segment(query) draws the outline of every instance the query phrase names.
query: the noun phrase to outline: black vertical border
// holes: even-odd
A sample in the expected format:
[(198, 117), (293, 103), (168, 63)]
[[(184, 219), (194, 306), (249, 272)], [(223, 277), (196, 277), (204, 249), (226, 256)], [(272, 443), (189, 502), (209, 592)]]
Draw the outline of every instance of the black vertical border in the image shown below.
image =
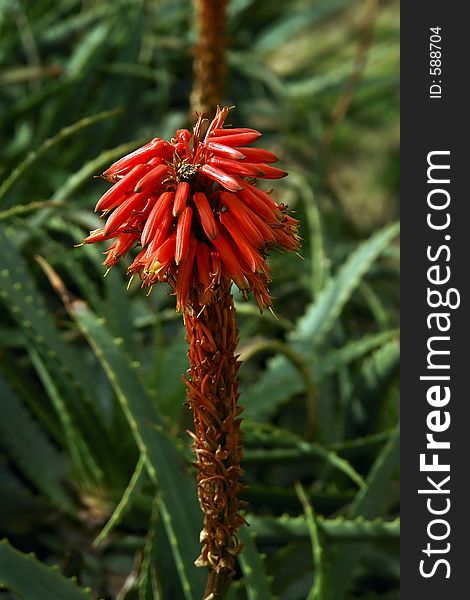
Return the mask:
[[(446, 600), (469, 597), (468, 582), (470, 575), (470, 396), (469, 392), (470, 360), (469, 262), (470, 254), (470, 200), (467, 183), (470, 178), (470, 99), (469, 95), (470, 23), (465, 17), (465, 3), (428, 0), (424, 2), (402, 2), (401, 7), (401, 135), (402, 173), (401, 177), (402, 261), (401, 299), (402, 305), (402, 390), (401, 409), (402, 431), (402, 468), (401, 599), (408, 600), (418, 598)], [(451, 279), (448, 286), (458, 288), (461, 298), (460, 308), (449, 311), (452, 322), (450, 330), (450, 377), (451, 399), (445, 410), (450, 410), (451, 426), (439, 439), (451, 441), (450, 450), (440, 452), (441, 462), (450, 462), (450, 510), (444, 517), (452, 527), (449, 537), (441, 542), (434, 542), (427, 537), (427, 524), (434, 518), (426, 509), (426, 495), (419, 495), (417, 490), (426, 487), (426, 475), (419, 470), (419, 454), (425, 451), (427, 427), (426, 417), (431, 408), (425, 399), (429, 383), (418, 378), (426, 372), (427, 340), (431, 333), (427, 327), (426, 318), (431, 309), (427, 306), (427, 270), (430, 264), (426, 256), (427, 245), (438, 246), (447, 242), (452, 255), (449, 262), (442, 260), (439, 264), (451, 266)], [(430, 189), (426, 176), (428, 151), (450, 150), (450, 185), (446, 186), (451, 194), (449, 240), (444, 240), (444, 232), (433, 231), (427, 227), (427, 195)], [(435, 559), (444, 558), (450, 562), (450, 578), (445, 578), (447, 569), (441, 564), (434, 576), (426, 579), (419, 574), (420, 559), (427, 559), (427, 569), (433, 563), (422, 551), (430, 541), (437, 549), (450, 542), (450, 551), (445, 554), (435, 554)], [(439, 78), (430, 76), (429, 37), (431, 27), (441, 27), (442, 41), (442, 74)], [(442, 84), (442, 99), (429, 98), (429, 87), (433, 79), (440, 79)], [(445, 473), (435, 473), (435, 481), (443, 480)]]

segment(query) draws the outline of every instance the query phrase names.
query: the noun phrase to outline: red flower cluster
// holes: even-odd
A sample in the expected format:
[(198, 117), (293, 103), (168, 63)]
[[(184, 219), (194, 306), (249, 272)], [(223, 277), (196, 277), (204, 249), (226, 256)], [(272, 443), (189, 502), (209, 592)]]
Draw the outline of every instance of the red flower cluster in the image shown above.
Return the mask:
[(264, 149), (246, 147), (262, 135), (256, 130), (243, 128), (222, 128), (230, 108), (218, 109), (203, 138), (202, 129), (204, 120), (200, 115), (192, 134), (187, 130), (178, 130), (171, 142), (157, 138), (113, 164), (102, 176), (114, 185), (99, 199), (95, 210), (102, 211), (107, 220), (105, 226), (91, 232), (84, 243), (114, 239), (106, 254), (105, 266), (111, 267), (137, 243), (143, 247), (128, 270), (131, 275), (138, 274), (144, 286), (152, 286), (158, 281), (167, 281), (176, 292), (178, 310), (185, 311), (191, 292), (196, 292), (200, 305), (209, 305), (214, 301), (220, 285), (232, 280), (245, 296), (252, 290), (261, 310), (271, 304), (267, 286), (269, 279), (269, 268), (266, 262), (267, 253), (273, 246), (295, 251), (299, 248), (298, 222), (287, 214), (287, 207), (274, 201), (270, 195), (255, 185), (257, 178), (274, 179), (284, 177), (287, 173), (270, 165), (278, 158)]

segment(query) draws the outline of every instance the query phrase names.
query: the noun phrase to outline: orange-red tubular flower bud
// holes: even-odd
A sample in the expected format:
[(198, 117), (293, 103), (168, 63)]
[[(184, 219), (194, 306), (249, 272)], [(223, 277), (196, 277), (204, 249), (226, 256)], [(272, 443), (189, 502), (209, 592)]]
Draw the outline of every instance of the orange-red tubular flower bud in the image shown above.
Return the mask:
[(133, 194), (126, 199), (118, 208), (116, 208), (108, 219), (104, 228), (104, 231), (107, 235), (116, 230), (134, 213), (142, 209), (145, 205), (147, 201), (147, 197), (143, 194)]
[(103, 174), (104, 176), (115, 175), (121, 175), (127, 172), (137, 164), (145, 164), (150, 159), (158, 154), (158, 143), (164, 141), (156, 138), (144, 146), (130, 153), (111, 165)]
[(254, 129), (246, 128), (217, 128), (212, 131), (212, 136), (230, 136), (244, 134), (250, 134), (256, 136), (252, 141), (254, 141), (259, 138), (262, 134), (258, 131)]
[[(156, 167), (156, 166), (164, 164), (164, 160), (160, 157), (157, 156), (150, 159), (147, 164), (150, 167)], [(265, 161), (263, 162), (267, 162), (269, 161)]]
[(219, 231), (219, 235), (212, 242), (219, 254), (221, 261), (236, 284), (242, 291), (247, 288), (242, 269), (239, 259), (231, 245), (223, 233)]
[(236, 160), (240, 160), (245, 158), (245, 155), (238, 149), (233, 148), (213, 141), (209, 141), (204, 145), (210, 150), (219, 156)]
[(220, 256), (217, 251), (211, 251), (210, 256), (212, 268), (211, 267), (212, 285), (215, 289), (221, 284), (222, 278), (222, 266)]
[(114, 243), (111, 245), (106, 253), (107, 257), (103, 264), (108, 268), (116, 264), (117, 260), (126, 254), (132, 247), (138, 238), (138, 234), (126, 233), (120, 233)]
[[(155, 228), (151, 232), (152, 235), (151, 240), (146, 249), (146, 256), (150, 256), (151, 253), (156, 249), (160, 247), (167, 237), (174, 220), (170, 210), (167, 210), (163, 215), (161, 219), (157, 224)], [(146, 246), (145, 245), (143, 236), (142, 238), (142, 245)]]
[(105, 241), (117, 236), (118, 234), (116, 231), (111, 234), (106, 235), (103, 228), (99, 228), (91, 231), (89, 236), (86, 237), (83, 241), (84, 244)]
[(263, 173), (262, 178), (271, 179), (278, 179), (287, 176), (287, 172), (279, 168), (264, 164), (259, 164), (259, 168)]
[(202, 226), (207, 237), (211, 240), (216, 239), (218, 232), (217, 226), (214, 215), (205, 194), (201, 192), (196, 192), (193, 196), (193, 200), (197, 208)]
[(185, 182), (179, 182), (176, 188), (173, 210), (173, 216), (176, 217), (183, 211), (186, 205), (187, 200), (190, 188), (189, 183)]
[(177, 305), (177, 309), (180, 313), (185, 311), (188, 302), (190, 289), (192, 281), (192, 275), (195, 257), (198, 245), (197, 241), (192, 236), (189, 240), (187, 253), (182, 261), (176, 286)]
[(174, 258), (176, 249), (176, 232), (173, 232), (171, 236), (169, 236), (156, 252), (156, 255), (155, 255), (159, 262), (164, 263), (170, 264)]
[(185, 129), (180, 129), (176, 131), (176, 133), (175, 137), (179, 140), (185, 143), (189, 142), (191, 138), (191, 134), (189, 130)]
[(221, 224), (223, 224), (233, 240), (237, 248), (250, 266), (252, 271), (254, 272), (261, 269), (262, 265), (261, 266), (262, 259), (259, 253), (252, 245), (245, 235), (237, 222), (230, 213), (226, 212), (220, 215)]
[(266, 223), (270, 225), (277, 223), (278, 220), (275, 213), (276, 209), (273, 209), (269, 207), (255, 194), (245, 187), (237, 193), (237, 196), (256, 214), (263, 218)]
[(242, 187), (237, 180), (223, 171), (208, 164), (204, 164), (199, 170), (199, 172), (205, 175), (214, 181), (220, 184), (225, 188), (230, 191), (237, 191)]
[(210, 288), (212, 284), (210, 251), (208, 245), (202, 242), (198, 244), (196, 255), (198, 276), (198, 280), (202, 287), (201, 302), (204, 305), (210, 302), (211, 294)]
[(257, 140), (261, 135), (259, 132), (253, 132), (249, 131), (230, 135), (219, 135), (212, 138), (216, 143), (220, 144), (233, 147), (237, 147), (245, 144), (249, 144)]
[(105, 176), (121, 176), (127, 174), (136, 164), (149, 164), (153, 160), (158, 159), (162, 161), (167, 160), (171, 160), (173, 151), (171, 146), (167, 141), (157, 138), (141, 148), (124, 157), (115, 163), (107, 170), (102, 174)]
[(157, 201), (149, 214), (145, 225), (142, 232), (142, 245), (147, 245), (154, 236), (157, 229), (165, 213), (169, 211), (174, 199), (174, 192), (164, 192)]
[(249, 218), (252, 223), (260, 232), (264, 239), (266, 244), (273, 245), (276, 239), (271, 226), (266, 223), (262, 218), (250, 210), (249, 214)]
[(179, 217), (176, 232), (176, 240), (175, 263), (178, 265), (188, 252), (191, 231), (192, 211), (191, 207), (187, 206)]
[(153, 186), (159, 182), (166, 176), (168, 169), (167, 165), (161, 164), (151, 170), (138, 181), (135, 186), (134, 191), (135, 193), (151, 190)]
[(244, 187), (247, 191), (257, 197), (261, 200), (269, 207), (273, 210), (277, 212), (280, 207), (273, 199), (269, 194), (257, 187), (245, 181)]
[[(225, 192), (221, 194), (221, 201), (231, 212), (243, 227), (250, 227), (250, 223), (258, 230), (257, 238), (260, 234), (265, 245), (275, 241), (275, 236), (271, 227), (259, 216), (240, 199), (234, 194), (230, 194)], [(271, 213), (269, 213), (270, 217), (271, 220)]]
[(231, 159), (227, 159), (214, 157), (207, 162), (212, 166), (230, 173), (248, 177), (259, 177), (264, 175), (264, 171), (262, 170), (256, 165), (244, 162), (235, 161)]
[(98, 202), (95, 208), (95, 211), (109, 210), (109, 209), (113, 208), (119, 204), (123, 195), (131, 191), (136, 182), (140, 179), (147, 169), (146, 164), (137, 164), (132, 170), (105, 193)]
[(275, 154), (267, 150), (258, 148), (242, 147), (233, 148), (233, 150), (239, 151), (248, 161), (258, 163), (270, 163), (277, 162), (278, 158)]
[(278, 228), (274, 230), (275, 236), (279, 246), (287, 250), (293, 251), (297, 251), (300, 246), (300, 239), (298, 235), (294, 234), (294, 235), (286, 233), (282, 228)]
[(150, 256), (141, 260), (141, 261), (144, 266), (144, 281), (151, 285), (156, 282), (159, 274), (170, 266), (174, 260), (176, 244), (176, 231), (173, 234), (169, 236), (161, 246)]

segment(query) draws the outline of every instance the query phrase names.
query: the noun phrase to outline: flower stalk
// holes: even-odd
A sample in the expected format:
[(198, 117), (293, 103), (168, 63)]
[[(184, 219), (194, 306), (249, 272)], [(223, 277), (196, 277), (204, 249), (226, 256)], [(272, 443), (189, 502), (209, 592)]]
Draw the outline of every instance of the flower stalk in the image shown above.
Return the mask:
[(239, 511), (244, 503), (238, 498), (243, 486), (240, 481), (243, 472), (241, 468), (242, 448), (240, 437), (241, 409), (238, 404), (237, 374), (239, 366), (236, 355), (238, 332), (233, 299), (228, 286), (224, 285), (219, 289), (217, 300), (208, 307), (201, 306), (197, 297), (192, 297), (190, 307), (184, 317), (189, 347), (190, 377), (184, 379), (188, 389), (188, 403), (193, 412), (195, 431), (190, 433), (194, 440), (193, 447), (196, 457), (199, 502), (204, 514), (204, 527), (201, 533), (202, 552), (195, 564), (206, 566), (212, 571), (230, 576), (234, 573), (234, 560), (241, 548), (237, 533), (244, 520)]
[(227, 69), (225, 59), (225, 33), (227, 0), (194, 0), (198, 43), (194, 49), (193, 72), (194, 83), (190, 101), (192, 115), (196, 113), (203, 113), (213, 116), (216, 106), (222, 103), (224, 94)]
[(258, 180), (283, 178), (287, 173), (271, 164), (278, 159), (271, 152), (249, 146), (262, 135), (254, 129), (224, 127), (230, 108), (218, 109), (203, 136), (203, 116), (199, 116), (192, 134), (187, 130), (179, 130), (170, 142), (157, 138), (113, 164), (102, 175), (112, 185), (98, 201), (96, 208), (106, 220), (104, 226), (91, 232), (84, 244), (110, 240), (104, 264), (109, 269), (137, 245), (138, 252), (128, 270), (130, 275), (139, 277), (143, 288), (151, 289), (158, 282), (167, 283), (176, 297), (176, 308), (183, 314), (189, 351), (190, 370), (184, 378), (187, 388), (187, 402), (194, 416), (193, 448), (196, 458), (199, 503), (204, 514), (204, 527), (201, 533), (202, 551), (195, 564), (209, 569), (208, 582), (204, 598), (223, 598), (235, 571), (235, 558), (242, 548), (237, 534), (244, 521), (241, 511), (245, 504), (238, 498), (242, 487), (240, 416), (237, 376), (239, 365), (236, 352), (238, 332), (231, 287), (235, 283), (246, 300), (252, 292), (261, 311), (272, 304), (268, 288), (271, 273), (266, 260), (271, 249), (297, 250), (299, 246), (298, 223), (288, 212), (287, 206), (277, 202), (257, 185)]

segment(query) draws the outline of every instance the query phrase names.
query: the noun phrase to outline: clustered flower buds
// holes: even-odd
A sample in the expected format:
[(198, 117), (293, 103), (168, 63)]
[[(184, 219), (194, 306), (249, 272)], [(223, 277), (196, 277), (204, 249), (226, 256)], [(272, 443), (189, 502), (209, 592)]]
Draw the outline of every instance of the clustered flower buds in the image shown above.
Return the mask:
[(91, 232), (83, 243), (113, 240), (106, 253), (105, 267), (111, 267), (137, 245), (142, 247), (129, 268), (130, 275), (138, 274), (144, 287), (151, 287), (158, 281), (167, 282), (175, 290), (178, 310), (183, 312), (187, 308), (190, 295), (196, 294), (200, 305), (207, 306), (217, 300), (219, 286), (225, 287), (233, 281), (245, 297), (252, 291), (261, 310), (271, 304), (268, 288), (270, 270), (266, 261), (268, 252), (275, 247), (296, 251), (299, 247), (298, 222), (288, 214), (286, 205), (275, 202), (269, 193), (256, 186), (256, 179), (277, 179), (287, 175), (284, 171), (272, 165), (278, 158), (269, 151), (248, 146), (262, 135), (256, 130), (244, 128), (223, 128), (230, 108), (219, 109), (203, 137), (203, 116), (199, 117), (192, 134), (186, 129), (179, 130), (170, 142), (157, 138), (119, 160), (103, 173), (103, 177), (114, 185), (97, 202), (96, 208), (107, 221), (104, 226)]

